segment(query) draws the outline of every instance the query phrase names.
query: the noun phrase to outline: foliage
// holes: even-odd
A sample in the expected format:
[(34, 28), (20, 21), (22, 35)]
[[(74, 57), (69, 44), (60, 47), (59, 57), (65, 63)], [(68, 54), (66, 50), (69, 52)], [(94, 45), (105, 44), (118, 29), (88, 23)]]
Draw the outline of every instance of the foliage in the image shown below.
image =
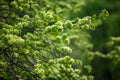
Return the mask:
[[(72, 19), (77, 16), (82, 17), (88, 15), (93, 15), (95, 13), (99, 13), (101, 9), (107, 9), (109, 12), (110, 14), (108, 19), (101, 23), (103, 25), (98, 25), (101, 27), (97, 27), (97, 29), (93, 31), (90, 31), (90, 33), (91, 39), (90, 39), (93, 46), (93, 47), (92, 51), (96, 52), (96, 51), (98, 52), (93, 55), (95, 55), (92, 62), (92, 66), (94, 70), (95, 80), (119, 80), (120, 73), (119, 69), (120, 65), (119, 58), (120, 58), (119, 53), (119, 41), (116, 42), (117, 39), (118, 41), (120, 34), (120, 26), (119, 28), (120, 22), (120, 15), (119, 17), (120, 11), (120, 0), (90, 0), (86, 0), (87, 2), (87, 4), (83, 7), (82, 8), (78, 13), (76, 13), (71, 17)], [(73, 14), (72, 12), (71, 14)]]
[[(95, 51), (94, 53), (93, 48), (94, 47), (93, 44), (91, 42), (92, 38), (90, 34), (89, 35), (88, 30), (72, 30), (69, 32), (73, 35), (70, 36), (71, 41), (70, 46), (71, 46), (73, 50), (73, 54), (71, 54), (71, 56), (76, 58), (79, 59), (83, 59), (81, 60), (85, 62), (84, 63), (88, 64), (93, 60), (95, 55), (100, 55), (102, 54), (98, 54), (101, 52)], [(98, 26), (102, 24), (102, 20), (105, 20), (109, 14), (106, 10), (102, 10), (102, 14), (101, 12), (98, 18), (96, 15), (93, 15), (93, 16), (95, 20), (94, 25)], [(106, 15), (106, 17), (104, 16), (103, 18), (103, 15)], [(105, 57), (104, 56), (104, 55), (101, 56)], [(77, 34), (79, 35), (76, 35)]]
[(113, 63), (117, 63), (120, 62), (120, 58), (119, 60), (120, 56), (120, 53), (119, 55), (120, 51), (120, 37), (112, 37), (110, 41), (109, 41), (107, 45), (108, 45), (110, 51), (109, 52), (106, 56), (108, 58), (112, 59), (113, 61)]
[[(48, 79), (57, 80), (62, 80), (60, 79), (67, 80), (93, 80), (93, 77), (86, 74), (84, 74), (80, 71), (82, 70), (84, 65), (82, 64), (80, 60), (76, 60), (66, 55), (72, 53), (72, 49), (68, 46), (69, 42), (70, 44), (69, 37), (71, 34), (67, 31), (74, 29), (84, 29), (93, 30), (95, 29), (97, 25), (97, 21), (95, 17), (87, 16), (81, 19), (82, 18), (76, 18), (72, 20), (65, 19), (65, 17), (70, 10), (73, 10), (78, 8), (83, 4), (78, 4), (78, 1), (72, 0), (40, 0), (42, 1), (36, 0), (1, 0), (0, 3), (0, 34), (0, 59), (1, 57), (0, 64), (0, 79), (10, 80), (12, 79), (16, 80), (18, 79), (22, 80), (26, 79), (39, 80), (50, 80)], [(104, 9), (103, 12), (100, 14), (99, 19), (104, 17), (106, 16), (106, 12)], [(91, 67), (87, 65), (84, 68), (88, 69), (88, 72), (91, 72)]]

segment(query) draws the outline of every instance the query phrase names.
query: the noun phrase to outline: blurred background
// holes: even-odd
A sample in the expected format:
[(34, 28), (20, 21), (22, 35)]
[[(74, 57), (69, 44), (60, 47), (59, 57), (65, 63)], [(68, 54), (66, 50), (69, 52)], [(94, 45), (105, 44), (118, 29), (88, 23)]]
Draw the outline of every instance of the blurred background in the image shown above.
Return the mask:
[[(109, 13), (110, 14), (108, 18), (104, 21), (100, 23), (102, 24), (93, 31), (80, 31), (74, 30), (76, 31), (71, 31), (72, 34), (74, 34), (74, 36), (71, 36), (71, 43), (70, 45), (73, 50), (73, 54), (69, 55), (71, 56), (78, 59), (82, 59), (85, 64), (89, 64), (92, 65), (93, 69), (92, 73), (95, 77), (95, 80), (120, 80), (120, 60), (119, 62), (120, 54), (120, 0), (82, 0), (78, 1), (81, 3), (84, 2), (84, 5), (83, 3), (82, 7), (75, 11), (71, 11), (70, 14), (69, 18), (72, 19), (76, 17), (78, 17), (82, 18), (85, 16), (91, 16), (94, 14), (99, 14), (102, 9), (106, 9)], [(93, 56), (92, 54), (98, 54)], [(76, 34), (79, 34), (77, 37)], [(110, 45), (110, 46), (108, 45), (109, 43)]]

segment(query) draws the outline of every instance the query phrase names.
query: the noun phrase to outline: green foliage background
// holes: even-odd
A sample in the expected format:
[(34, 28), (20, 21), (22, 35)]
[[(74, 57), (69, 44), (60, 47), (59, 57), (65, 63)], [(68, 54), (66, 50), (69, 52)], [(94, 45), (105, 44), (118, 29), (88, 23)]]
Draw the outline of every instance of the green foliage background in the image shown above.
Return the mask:
[[(70, 17), (72, 18), (77, 16), (82, 17), (88, 15), (93, 15), (95, 13), (99, 13), (101, 9), (107, 9), (110, 15), (109, 16), (105, 21), (101, 23), (101, 24), (96, 30), (87, 32), (90, 33), (91, 37), (90, 39), (89, 39), (93, 46), (92, 52), (98, 52), (92, 61), (92, 65), (94, 70), (93, 74), (96, 76), (95, 79), (96, 80), (119, 80), (120, 72), (119, 68), (120, 66), (120, 61), (119, 63), (120, 55), (120, 38), (119, 40), (120, 34), (120, 18), (119, 13), (120, 15), (120, 1), (118, 0), (86, 0), (86, 2), (85, 6), (82, 7), (79, 12), (73, 14), (76, 14), (75, 15)], [(70, 13), (72, 14), (74, 13)]]
[(0, 59), (1, 57), (0, 64), (0, 79), (5, 80), (63, 80), (119, 80), (120, 53), (120, 34), (119, 30), (120, 20), (119, 16), (120, 10), (119, 11), (120, 5), (120, 1), (118, 0), (113, 1), (113, 0), (82, 0), (0, 0)]

